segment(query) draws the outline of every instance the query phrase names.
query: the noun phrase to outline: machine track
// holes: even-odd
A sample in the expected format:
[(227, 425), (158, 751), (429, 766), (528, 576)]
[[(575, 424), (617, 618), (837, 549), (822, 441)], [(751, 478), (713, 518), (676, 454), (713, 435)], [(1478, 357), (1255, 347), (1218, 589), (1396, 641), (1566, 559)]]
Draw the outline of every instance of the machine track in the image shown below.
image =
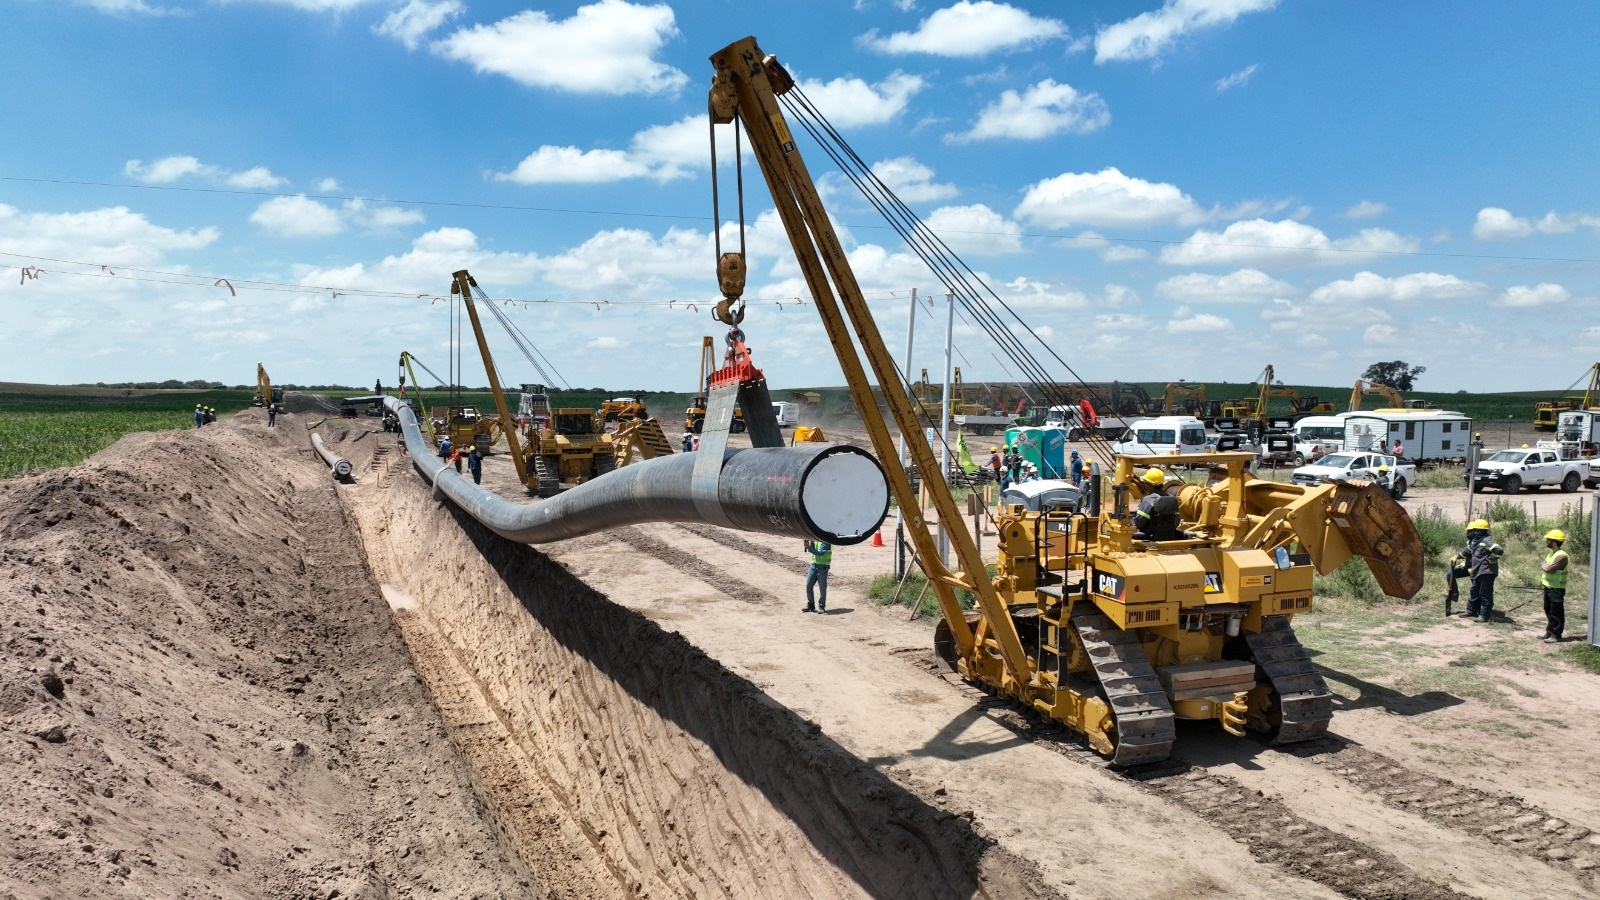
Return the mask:
[(1253, 658), (1277, 695), (1281, 720), (1271, 741), (1275, 745), (1295, 743), (1313, 739), (1326, 733), (1332, 717), (1332, 694), (1307, 653), (1296, 637), (1287, 617), (1282, 615), (1264, 618), (1262, 632), (1244, 636)]
[(1139, 641), (1131, 634), (1116, 627), (1107, 616), (1091, 606), (1079, 606), (1072, 614), (1072, 625), (1099, 680), (1101, 690), (1112, 711), (1117, 732), (1112, 763), (1118, 766), (1130, 766), (1162, 761), (1169, 757), (1175, 738), (1175, 719), (1164, 690)]
[(544, 455), (534, 454), (529, 458), (532, 462), (537, 482), (537, 494), (541, 497), (550, 497), (556, 495), (560, 489), (559, 477)]

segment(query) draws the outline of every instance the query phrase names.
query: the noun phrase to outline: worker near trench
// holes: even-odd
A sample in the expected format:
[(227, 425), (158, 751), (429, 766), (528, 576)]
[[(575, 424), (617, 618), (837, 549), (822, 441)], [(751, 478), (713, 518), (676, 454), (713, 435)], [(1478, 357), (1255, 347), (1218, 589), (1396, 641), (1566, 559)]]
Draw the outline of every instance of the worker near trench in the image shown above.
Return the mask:
[(274, 403), (267, 406), (267, 427), (275, 427), (278, 413), (278, 405)]
[(481, 484), (482, 472), (482, 455), (478, 447), (473, 446), (467, 455), (467, 467), (472, 477), (475, 484)]
[(805, 551), (809, 554), (810, 560), (806, 583), (806, 605), (802, 608), (802, 612), (826, 613), (827, 584), (832, 555), (832, 544), (822, 541), (805, 541)]
[(1542, 640), (1546, 643), (1557, 643), (1562, 641), (1565, 621), (1565, 597), (1570, 558), (1563, 548), (1566, 536), (1563, 530), (1553, 529), (1545, 535), (1547, 555), (1541, 566), (1541, 584), (1543, 588), (1544, 611), (1547, 617), (1547, 628)]

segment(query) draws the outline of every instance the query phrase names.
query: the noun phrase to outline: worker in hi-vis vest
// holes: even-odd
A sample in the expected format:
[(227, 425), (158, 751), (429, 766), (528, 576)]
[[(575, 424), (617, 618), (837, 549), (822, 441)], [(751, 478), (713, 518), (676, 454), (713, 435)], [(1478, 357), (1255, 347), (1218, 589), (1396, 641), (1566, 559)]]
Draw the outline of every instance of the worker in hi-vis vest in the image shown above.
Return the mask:
[(830, 543), (819, 541), (805, 541), (805, 550), (811, 556), (806, 583), (806, 604), (801, 611), (826, 613), (827, 582), (832, 555), (832, 547)]

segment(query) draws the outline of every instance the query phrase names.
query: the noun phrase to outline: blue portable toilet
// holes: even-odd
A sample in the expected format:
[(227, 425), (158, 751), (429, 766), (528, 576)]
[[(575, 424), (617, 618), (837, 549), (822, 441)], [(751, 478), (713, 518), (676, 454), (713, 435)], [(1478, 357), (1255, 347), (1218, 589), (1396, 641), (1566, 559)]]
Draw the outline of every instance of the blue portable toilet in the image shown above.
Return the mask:
[(1024, 460), (1034, 463), (1041, 479), (1058, 479), (1071, 477), (1065, 466), (1065, 429), (1044, 427), (1015, 427), (1006, 430), (1006, 442), (1017, 447)]

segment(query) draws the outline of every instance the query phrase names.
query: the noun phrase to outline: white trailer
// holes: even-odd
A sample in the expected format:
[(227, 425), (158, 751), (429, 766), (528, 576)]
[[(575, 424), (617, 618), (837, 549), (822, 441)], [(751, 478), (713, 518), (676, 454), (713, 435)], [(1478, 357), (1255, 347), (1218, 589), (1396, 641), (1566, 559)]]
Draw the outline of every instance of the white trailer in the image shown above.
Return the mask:
[(1342, 449), (1346, 452), (1359, 451), (1390, 453), (1396, 441), (1404, 447), (1403, 458), (1409, 462), (1465, 460), (1472, 437), (1472, 420), (1460, 412), (1430, 409), (1426, 410), (1395, 409), (1366, 412), (1352, 412), (1344, 415), (1344, 437)]
[[(1556, 432), (1556, 442), (1563, 459), (1575, 459), (1593, 457), (1600, 454), (1600, 409), (1581, 410), (1560, 412)], [(1547, 442), (1540, 441), (1541, 448)]]

